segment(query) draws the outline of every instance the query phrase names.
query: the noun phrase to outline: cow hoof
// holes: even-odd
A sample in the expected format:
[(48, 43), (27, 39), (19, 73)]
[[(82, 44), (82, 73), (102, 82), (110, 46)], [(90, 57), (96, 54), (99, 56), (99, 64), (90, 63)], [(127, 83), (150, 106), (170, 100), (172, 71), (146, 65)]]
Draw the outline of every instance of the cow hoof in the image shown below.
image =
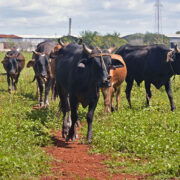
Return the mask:
[(76, 121), (76, 127), (81, 127), (80, 121)]
[(111, 112), (114, 112), (115, 110), (115, 108), (113, 107), (111, 107)]
[(77, 138), (79, 137), (77, 133), (75, 136), (75, 139), (79, 139)]
[(91, 144), (92, 140), (93, 139), (86, 140), (88, 141), (88, 144)]
[(87, 137), (87, 140), (90, 145), (92, 141), (92, 136), (88, 136), (90, 137)]
[(68, 135), (65, 140), (65, 142), (69, 142), (70, 137), (69, 139)]
[(75, 137), (73, 137), (72, 140), (73, 143), (75, 141)]
[(49, 107), (49, 104), (45, 104), (44, 107), (47, 108)]
[(39, 107), (42, 107), (43, 106), (43, 102), (40, 102), (39, 105)]

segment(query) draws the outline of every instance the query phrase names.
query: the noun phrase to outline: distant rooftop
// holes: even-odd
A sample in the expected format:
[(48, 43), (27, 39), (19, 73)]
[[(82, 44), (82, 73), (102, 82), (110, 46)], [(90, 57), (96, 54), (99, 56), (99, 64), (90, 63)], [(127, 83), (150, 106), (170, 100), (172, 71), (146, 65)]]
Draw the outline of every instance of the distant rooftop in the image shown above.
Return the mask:
[(12, 35), (0, 34), (0, 38), (10, 38), (21, 39), (22, 37), (14, 35)]
[(50, 39), (62, 37), (59, 35), (49, 35), (51, 36), (45, 35), (18, 35), (21, 37), (27, 39), (25, 38), (29, 39), (27, 38), (38, 39), (48, 39), (49, 38)]
[(167, 37), (172, 38), (180, 38), (180, 34), (166, 34)]

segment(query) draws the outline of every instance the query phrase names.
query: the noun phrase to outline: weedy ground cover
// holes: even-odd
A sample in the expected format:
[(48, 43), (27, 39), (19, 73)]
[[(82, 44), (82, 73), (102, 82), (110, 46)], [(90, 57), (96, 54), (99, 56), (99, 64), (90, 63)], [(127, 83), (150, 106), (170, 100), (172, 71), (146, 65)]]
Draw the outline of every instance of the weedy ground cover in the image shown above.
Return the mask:
[[(180, 81), (179, 77), (176, 77), (175, 81), (172, 81), (174, 99), (177, 109), (175, 112), (171, 112), (168, 98), (164, 88), (162, 87), (159, 91), (152, 86), (152, 98), (150, 107), (146, 107), (145, 100), (145, 94), (144, 83), (139, 87), (135, 85), (132, 91), (132, 100), (133, 108), (130, 110), (125, 96), (125, 84), (122, 92), (121, 105), (120, 111), (107, 115), (103, 115), (103, 101), (101, 97), (98, 108), (97, 106), (93, 124), (94, 129), (92, 147), (91, 151), (94, 153), (107, 153), (112, 157), (105, 162), (110, 168), (111, 171), (142, 175), (142, 174), (150, 176), (147, 178), (158, 179), (166, 179), (180, 176), (180, 100)], [(83, 127), (84, 137), (86, 132), (86, 127)]]
[[(0, 179), (16, 179), (33, 178), (48, 172), (49, 168), (48, 164), (50, 161), (50, 157), (47, 156), (40, 147), (43, 146), (51, 144), (51, 137), (50, 130), (56, 128), (56, 126), (60, 126), (58, 116), (58, 102), (53, 103), (49, 109), (45, 109), (32, 111), (33, 105), (36, 105), (38, 102), (35, 97), (36, 87), (36, 83), (31, 83), (34, 75), (32, 68), (27, 68), (25, 67), (21, 73), (17, 87), (17, 92), (12, 92), (11, 95), (8, 91), (7, 79), (6, 76), (0, 75)], [(25, 57), (26, 62), (31, 59), (33, 53), (23, 53)], [(0, 64), (0, 73), (5, 73), (2, 64)], [(2, 60), (5, 53), (0, 53), (0, 60)]]

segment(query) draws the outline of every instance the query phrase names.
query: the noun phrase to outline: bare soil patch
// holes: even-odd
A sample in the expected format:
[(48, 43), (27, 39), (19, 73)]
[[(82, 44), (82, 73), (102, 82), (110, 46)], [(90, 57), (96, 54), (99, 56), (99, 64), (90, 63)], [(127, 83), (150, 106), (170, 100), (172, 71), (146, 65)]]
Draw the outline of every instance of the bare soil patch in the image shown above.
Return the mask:
[(43, 175), (41, 179), (42, 180), (66, 179), (71, 180), (92, 179), (101, 180), (106, 179), (104, 180), (112, 179), (110, 180), (132, 179), (142, 179), (141, 177), (133, 176), (125, 174), (116, 174), (112, 175), (108, 170), (107, 166), (102, 162), (108, 158), (104, 155), (100, 154), (92, 154), (88, 153), (91, 146), (83, 144), (80, 144), (77, 139), (76, 142), (71, 142), (65, 143), (65, 141), (62, 137), (61, 135), (61, 131), (56, 131), (53, 138), (54, 144), (53, 146), (43, 148), (47, 153), (53, 157), (52, 167), (51, 172), (52, 170), (52, 175), (48, 176)]

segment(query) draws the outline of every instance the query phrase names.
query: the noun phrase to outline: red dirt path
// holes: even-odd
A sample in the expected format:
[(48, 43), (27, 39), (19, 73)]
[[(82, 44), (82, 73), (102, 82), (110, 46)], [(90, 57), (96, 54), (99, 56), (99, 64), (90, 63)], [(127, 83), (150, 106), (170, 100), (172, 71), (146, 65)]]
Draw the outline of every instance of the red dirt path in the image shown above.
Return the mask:
[(80, 144), (77, 139), (76, 142), (73, 142), (65, 143), (64, 139), (61, 136), (61, 132), (57, 130), (53, 139), (54, 143), (54, 146), (42, 148), (55, 159), (52, 163), (52, 175), (48, 176), (42, 176), (41, 180), (52, 180), (56, 179), (63, 180), (83, 180), (87, 179), (106, 180), (111, 180), (132, 179), (141, 179), (140, 177), (123, 174), (119, 174), (111, 175), (108, 171), (107, 166), (102, 162), (108, 158), (104, 155), (98, 154), (89, 154), (88, 152), (90, 148), (90, 146), (82, 144)]

